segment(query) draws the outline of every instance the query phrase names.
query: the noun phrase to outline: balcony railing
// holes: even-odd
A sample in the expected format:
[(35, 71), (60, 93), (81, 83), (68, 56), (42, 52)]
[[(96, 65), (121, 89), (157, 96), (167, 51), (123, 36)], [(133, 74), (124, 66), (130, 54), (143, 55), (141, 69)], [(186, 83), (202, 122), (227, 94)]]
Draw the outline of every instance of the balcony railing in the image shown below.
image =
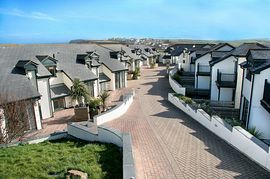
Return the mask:
[(235, 88), (236, 86), (236, 74), (223, 73), (218, 71), (217, 72), (217, 79), (216, 83), (218, 87), (231, 88)]
[(197, 76), (210, 76), (210, 66), (208, 65), (200, 65), (198, 62), (197, 69)]
[(261, 104), (270, 114), (270, 83), (265, 80), (264, 90), (263, 99), (261, 100)]

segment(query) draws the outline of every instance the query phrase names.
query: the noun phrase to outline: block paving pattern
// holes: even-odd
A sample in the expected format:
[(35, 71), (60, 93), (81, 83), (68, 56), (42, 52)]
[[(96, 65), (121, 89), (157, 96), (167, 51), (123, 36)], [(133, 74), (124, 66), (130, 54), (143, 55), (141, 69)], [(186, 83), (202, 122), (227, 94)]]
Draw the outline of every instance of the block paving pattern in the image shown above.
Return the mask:
[(130, 132), (132, 136), (133, 147), (137, 173), (137, 178), (156, 178), (168, 179), (173, 178), (259, 178), (270, 178), (270, 173), (265, 170), (236, 150), (202, 126), (180, 110), (175, 107), (167, 101), (167, 95), (171, 90), (169, 86), (168, 79), (164, 77), (166, 72), (165, 67), (159, 67), (155, 69), (142, 69), (143, 77), (139, 80), (129, 81), (128, 87), (135, 88), (136, 94), (133, 103), (126, 114), (113, 121), (106, 123), (108, 126), (116, 128), (122, 131)]

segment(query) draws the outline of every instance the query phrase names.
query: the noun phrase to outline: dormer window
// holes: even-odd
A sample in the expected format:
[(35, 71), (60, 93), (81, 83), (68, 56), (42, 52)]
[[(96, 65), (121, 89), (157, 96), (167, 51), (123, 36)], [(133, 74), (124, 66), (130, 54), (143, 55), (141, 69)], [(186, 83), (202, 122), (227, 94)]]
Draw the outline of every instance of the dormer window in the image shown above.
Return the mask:
[(118, 53), (116, 52), (110, 52), (110, 57), (114, 59), (118, 59)]
[(55, 78), (56, 74), (56, 67), (54, 66), (49, 66), (51, 67), (47, 67), (48, 70)]
[(36, 56), (38, 59), (46, 68), (55, 78), (56, 76), (56, 72), (57, 72), (56, 68), (57, 64), (57, 60), (56, 59), (51, 57), (47, 55), (40, 55)]

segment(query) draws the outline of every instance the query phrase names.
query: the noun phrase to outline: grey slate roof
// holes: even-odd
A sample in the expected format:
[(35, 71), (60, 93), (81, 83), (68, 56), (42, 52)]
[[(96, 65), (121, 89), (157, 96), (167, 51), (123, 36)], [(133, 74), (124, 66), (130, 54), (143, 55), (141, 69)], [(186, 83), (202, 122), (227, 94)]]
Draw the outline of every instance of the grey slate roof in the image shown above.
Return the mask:
[[(14, 47), (0, 47), (0, 95), (5, 98), (5, 102), (10, 102), (19, 100), (23, 100), (33, 98), (38, 98), (41, 96), (40, 95), (33, 85), (31, 84), (30, 80), (26, 77), (25, 72), (20, 69), (16, 68), (15, 66), (18, 61), (18, 58), (16, 61), (16, 57), (22, 52), (14, 51)], [(27, 59), (22, 56), (20, 59)], [(2, 103), (1, 100), (0, 103)]]
[(268, 47), (263, 45), (259, 43), (244, 43), (242, 44), (233, 50), (232, 55), (236, 56), (240, 56), (245, 57), (250, 49), (255, 49), (268, 48)]
[(109, 51), (103, 48), (96, 45), (66, 44), (60, 45), (22, 45), (10, 47), (0, 47), (0, 88), (1, 94), (7, 97), (9, 102), (13, 101), (40, 97), (40, 95), (35, 87), (31, 84), (30, 80), (26, 76), (24, 70), (16, 67), (15, 66), (19, 60), (28, 60), (32, 61), (37, 64), (37, 78), (49, 77), (53, 75), (45, 68), (39, 60), (43, 60), (36, 57), (38, 56), (41, 58), (47, 56), (53, 57), (54, 56), (57, 61), (57, 70), (64, 71), (72, 80), (78, 77), (81, 81), (85, 81), (97, 79), (97, 76), (83, 64), (76, 62), (76, 58), (77, 54), (84, 54), (90, 51), (96, 51), (100, 55), (99, 62), (93, 61), (93, 65), (98, 65), (102, 63), (106, 66), (113, 72), (118, 71), (127, 70), (123, 64), (117, 60), (110, 58)]
[(170, 51), (171, 55), (174, 56), (178, 56), (182, 53), (184, 49), (186, 49), (190, 51), (194, 51), (195, 49), (199, 49), (206, 45), (207, 44), (176, 44), (174, 45), (173, 45), (167, 48), (168, 49), (173, 48), (173, 50), (167, 50), (165, 51)]
[(231, 56), (240, 57), (246, 57), (247, 54), (250, 49), (262, 49), (267, 48), (267, 47), (261, 44), (257, 43), (245, 43), (241, 44), (241, 45), (237, 47), (229, 53), (228, 53), (222, 57), (217, 60), (216, 60), (212, 62), (210, 62), (211, 67), (212, 66), (217, 63), (224, 60), (229, 57)]
[(51, 93), (51, 98), (54, 99), (62, 97), (68, 96), (72, 93), (71, 92), (68, 87), (64, 84), (58, 84), (50, 87), (52, 88), (50, 89)]
[(133, 53), (132, 54), (132, 50), (131, 48), (124, 45), (117, 44), (113, 45), (112, 44), (108, 45), (103, 45), (101, 46), (109, 49), (110, 49), (114, 51), (120, 51), (118, 52), (123, 51), (126, 53), (124, 55), (128, 56), (133, 59), (135, 60), (139, 60), (140, 58), (139, 56)]
[(99, 73), (99, 83), (108, 82), (106, 81), (111, 81), (111, 79), (103, 73)]
[(247, 68), (251, 71), (250, 72), (257, 74), (264, 70), (268, 68), (270, 68), (270, 49), (250, 49), (247, 56), (247, 61), (244, 62), (239, 65), (243, 68)]
[[(236, 48), (231, 45), (227, 43), (219, 43), (215, 45), (207, 51), (201, 53), (201, 55), (197, 56), (196, 57), (194, 60), (195, 61), (199, 58), (205, 55), (213, 52), (218, 50), (223, 47), (227, 45), (233, 48), (233, 49)], [(226, 53), (228, 52), (226, 51), (225, 51)], [(216, 58), (218, 58), (217, 56)]]
[(102, 63), (113, 72), (128, 70), (121, 62), (116, 59), (114, 59), (110, 57), (110, 53), (108, 52), (113, 51), (107, 48), (105, 48), (101, 46), (96, 46), (96, 52), (100, 55), (99, 62)]
[[(148, 57), (152, 57), (158, 54), (154, 52), (150, 46), (144, 45), (130, 45), (128, 46), (132, 49), (139, 49), (142, 56), (143, 55), (145, 57), (150, 58)], [(146, 51), (147, 48), (149, 51)]]

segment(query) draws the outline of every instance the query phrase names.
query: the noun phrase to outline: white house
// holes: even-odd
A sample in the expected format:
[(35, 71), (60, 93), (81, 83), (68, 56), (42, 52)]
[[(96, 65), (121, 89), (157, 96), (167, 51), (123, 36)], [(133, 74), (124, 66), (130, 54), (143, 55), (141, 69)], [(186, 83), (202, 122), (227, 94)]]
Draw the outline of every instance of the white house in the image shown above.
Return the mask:
[(111, 58), (110, 51), (102, 47), (95, 45), (46, 45), (42, 46), (26, 45), (11, 47), (6, 47), (0, 48), (0, 86), (1, 94), (7, 96), (6, 102), (10, 103), (21, 100), (28, 101), (27, 113), (28, 117), (27, 121), (30, 130), (42, 129), (42, 120), (53, 116), (53, 113), (58, 110), (71, 107), (76, 104), (71, 100), (70, 93), (74, 79), (78, 79), (86, 84), (89, 90), (91, 96), (96, 97), (104, 90), (114, 90), (119, 88), (123, 88), (127, 86), (127, 68), (117, 59)]
[(178, 68), (179, 70), (181, 69), (188, 72), (195, 72), (195, 63), (194, 59), (195, 59), (211, 49), (214, 45), (212, 44), (194, 44), (194, 45), (187, 47), (189, 48), (184, 48), (184, 49), (180, 55), (179, 58), (178, 64)]
[(214, 46), (208, 51), (204, 51), (201, 55), (194, 59), (195, 63), (195, 85), (194, 83), (195, 88), (200, 89), (211, 89), (211, 79), (211, 74), (212, 74), (209, 63), (211, 61), (217, 60), (218, 59), (225, 55), (227, 53), (234, 49), (234, 47), (229, 44), (225, 43), (221, 43)]
[(263, 139), (270, 139), (270, 129), (269, 131), (270, 123), (270, 49), (257, 49), (255, 50), (250, 50), (248, 53), (246, 62), (241, 63), (241, 67), (243, 68), (244, 72), (243, 86), (241, 94), (240, 119), (245, 123), (247, 128), (249, 129), (256, 126), (256, 129), (263, 133)]
[(211, 99), (221, 101), (234, 101), (236, 110), (240, 108), (240, 99), (242, 86), (243, 72), (239, 65), (246, 60), (246, 56), (249, 49), (254, 49), (267, 48), (263, 45), (258, 43), (244, 43), (239, 46), (226, 55), (222, 57), (217, 60), (210, 61), (211, 71), (212, 72), (211, 77), (212, 82), (211, 89)]

